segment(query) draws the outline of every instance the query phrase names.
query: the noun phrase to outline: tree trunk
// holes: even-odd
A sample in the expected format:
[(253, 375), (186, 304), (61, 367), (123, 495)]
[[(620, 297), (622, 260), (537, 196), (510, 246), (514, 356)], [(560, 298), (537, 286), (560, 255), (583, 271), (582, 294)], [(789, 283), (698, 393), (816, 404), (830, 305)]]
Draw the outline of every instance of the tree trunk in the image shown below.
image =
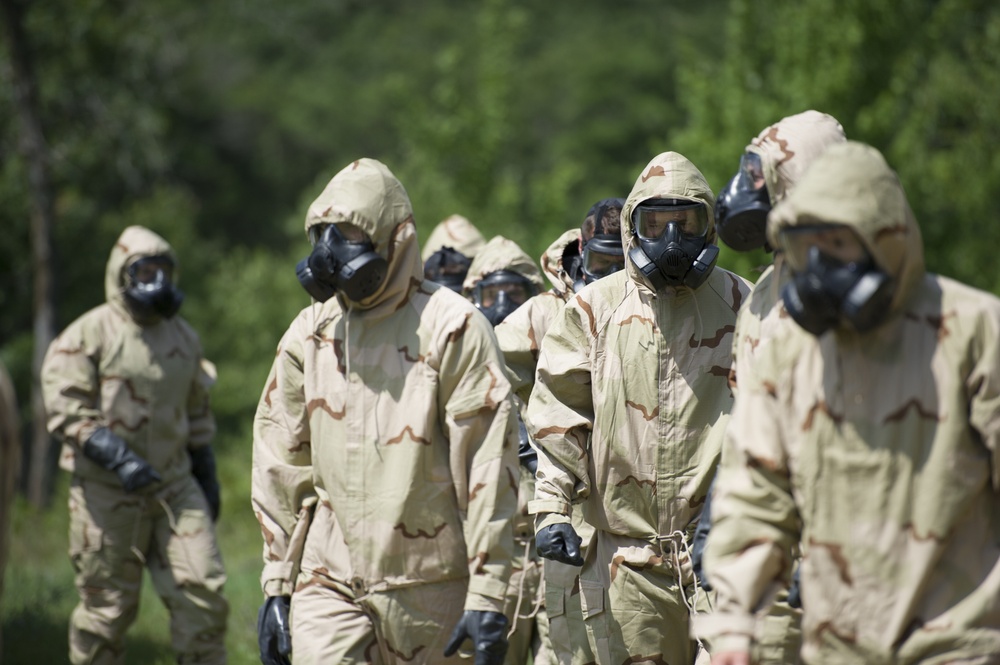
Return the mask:
[(12, 87), (20, 127), (19, 150), (27, 166), (29, 192), (31, 199), (31, 242), (34, 288), (33, 298), (34, 344), (32, 367), (32, 441), (30, 453), (27, 492), (29, 500), (37, 507), (44, 507), (48, 502), (52, 471), (49, 461), (52, 441), (46, 429), (44, 405), (41, 394), (40, 371), (45, 352), (54, 336), (55, 312), (53, 296), (51, 262), (54, 210), (48, 151), (42, 129), (38, 91), (23, 22), (24, 4), (18, 0), (0, 0), (10, 65), (8, 79)]

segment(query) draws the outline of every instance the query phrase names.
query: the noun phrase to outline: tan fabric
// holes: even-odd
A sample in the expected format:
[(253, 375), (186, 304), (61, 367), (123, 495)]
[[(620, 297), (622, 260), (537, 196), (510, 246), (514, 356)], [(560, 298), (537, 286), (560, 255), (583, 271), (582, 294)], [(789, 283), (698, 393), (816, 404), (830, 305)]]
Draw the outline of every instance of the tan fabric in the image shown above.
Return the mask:
[(559, 236), (544, 252), (540, 258), (540, 264), (543, 273), (551, 285), (551, 290), (566, 299), (573, 293), (573, 280), (563, 264), (563, 257), (568, 248), (574, 244), (579, 252), (582, 235), (580, 229), (570, 229)]
[(420, 256), (424, 262), (438, 250), (446, 246), (450, 247), (472, 260), (486, 243), (485, 239), (476, 227), (465, 217), (455, 214), (441, 221), (433, 230), (424, 245)]
[[(129, 448), (149, 462), (167, 483), (190, 473), (189, 447), (207, 446), (215, 434), (215, 423), (209, 404), (209, 390), (215, 381), (215, 367), (203, 357), (198, 335), (180, 315), (143, 326), (133, 320), (123, 300), (124, 268), (140, 257), (164, 254), (174, 256), (170, 246), (159, 236), (143, 227), (131, 226), (122, 233), (112, 251), (107, 265), (105, 281), (107, 302), (85, 313), (64, 330), (50, 345), (40, 374), (49, 430), (63, 442), (60, 465), (77, 476), (119, 487), (118, 477), (83, 456), (80, 447), (99, 427), (106, 427), (127, 441)], [(142, 491), (155, 492), (155, 484)]]
[(753, 612), (789, 577), (791, 547), (802, 542), (803, 658), (806, 662), (994, 662), (1000, 647), (1000, 621), (995, 609), (1000, 590), (1000, 469), (997, 452), (1000, 423), (1000, 299), (939, 276), (924, 273), (919, 232), (897, 177), (874, 148), (850, 142), (830, 148), (768, 220), (773, 238), (787, 225), (821, 222), (849, 224), (857, 230), (899, 288), (891, 314), (881, 326), (863, 336), (846, 330), (832, 330), (817, 338), (790, 324), (755, 362), (755, 383), (741, 382), (716, 491), (705, 562), (718, 593), (718, 611), (699, 631), (732, 648), (745, 648), (750, 639)]
[[(16, 485), (20, 468), (21, 451), (20, 422), (13, 384), (5, 367), (0, 361), (0, 597), (2, 597), (4, 585), (4, 573), (8, 556), (10, 523), (10, 513), (15, 495)], [(2, 650), (2, 641), (0, 641), (0, 650)]]
[(70, 527), (69, 550), (81, 599), (70, 618), (69, 635), (70, 662), (76, 665), (125, 665), (124, 635), (138, 614), (143, 568), (148, 568), (154, 588), (170, 612), (171, 647), (180, 662), (226, 664), (225, 641), (228, 604), (222, 593), (226, 577), (212, 521), (201, 489), (190, 475), (161, 486), (153, 496), (127, 495), (117, 488), (87, 479), (75, 479), (69, 494)]
[(469, 270), (463, 285), (463, 291), (468, 295), (475, 286), (485, 277), (491, 273), (502, 270), (514, 272), (526, 278), (540, 291), (543, 287), (543, 282), (540, 270), (533, 260), (514, 242), (502, 236), (494, 236), (477, 254), (470, 265)]
[(309, 210), (306, 225), (349, 220), (372, 237), (377, 251), (388, 259), (388, 277), (377, 293), (362, 303), (352, 303), (339, 296), (303, 309), (283, 336), (259, 403), (254, 424), (252, 503), (264, 537), (262, 585), (267, 595), (291, 595), (295, 578), (294, 535), (303, 504), (315, 497), (320, 502), (302, 545), (302, 575), (321, 578), (365, 593), (456, 580), (468, 580), (465, 609), (501, 611), (510, 570), (513, 544), (511, 522), (515, 510), (518, 478), (516, 424), (502, 362), (491, 326), (468, 301), (446, 288), (424, 281), (409, 200), (399, 182), (382, 163), (364, 158), (339, 171)]
[[(529, 508), (537, 515), (536, 530), (554, 523), (571, 522), (572, 506), (586, 501), (587, 518), (594, 524), (610, 558), (590, 557), (585, 567), (596, 566), (608, 580), (611, 567), (627, 566), (655, 571), (656, 579), (678, 579), (686, 587), (693, 579), (687, 547), (717, 463), (732, 400), (728, 385), (733, 331), (737, 312), (749, 289), (746, 280), (717, 267), (697, 290), (681, 287), (655, 292), (629, 260), (626, 268), (583, 288), (560, 311), (542, 341), (535, 386), (528, 404), (528, 427), (540, 449), (535, 498)], [(621, 216), (630, 221), (633, 208), (649, 198), (682, 198), (702, 202), (712, 210), (715, 196), (698, 169), (679, 153), (665, 153), (654, 158), (639, 176)], [(687, 635), (687, 624), (666, 629), (652, 614), (634, 617), (636, 631), (648, 630), (666, 640), (671, 635)], [(623, 247), (638, 246), (630, 222), (622, 225)], [(612, 652), (616, 663), (642, 654)], [(661, 591), (672, 595), (681, 587)]]

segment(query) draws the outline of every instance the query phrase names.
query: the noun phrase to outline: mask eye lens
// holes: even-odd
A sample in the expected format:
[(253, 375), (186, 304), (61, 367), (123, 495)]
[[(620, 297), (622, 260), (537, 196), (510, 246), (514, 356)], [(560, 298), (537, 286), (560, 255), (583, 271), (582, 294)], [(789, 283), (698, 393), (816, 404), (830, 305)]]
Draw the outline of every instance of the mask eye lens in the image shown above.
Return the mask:
[(708, 228), (707, 208), (703, 204), (687, 202), (675, 205), (643, 205), (638, 207), (633, 214), (633, 220), (637, 234), (643, 240), (655, 240), (661, 238), (670, 224), (674, 224), (683, 235), (694, 237), (700, 237), (704, 236)]
[(147, 257), (136, 261), (128, 268), (128, 273), (133, 283), (140, 286), (145, 286), (164, 283), (172, 281), (172, 264), (169, 260), (162, 257)]

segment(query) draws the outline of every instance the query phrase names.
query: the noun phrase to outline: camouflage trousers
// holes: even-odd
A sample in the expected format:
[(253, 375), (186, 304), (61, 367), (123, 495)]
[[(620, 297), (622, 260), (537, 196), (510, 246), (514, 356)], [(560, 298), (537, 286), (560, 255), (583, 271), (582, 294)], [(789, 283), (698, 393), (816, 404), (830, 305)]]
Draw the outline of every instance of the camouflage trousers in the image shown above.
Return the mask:
[(515, 540), (515, 547), (520, 550), (513, 559), (513, 568), (506, 592), (504, 611), (513, 629), (509, 636), (509, 646), (505, 661), (505, 665), (524, 665), (530, 661), (536, 665), (555, 665), (556, 661), (552, 650), (548, 617), (543, 603), (545, 595), (542, 586), (542, 563), (535, 551), (533, 536), (529, 535), (526, 540)]
[(560, 665), (580, 665), (595, 662), (582, 613), (580, 595), (580, 576), (581, 568), (550, 560), (544, 561), (545, 606), (548, 617), (550, 642), (556, 661)]
[(291, 613), (292, 656), (295, 665), (350, 664), (393, 665), (397, 663), (418, 664), (458, 664), (464, 662), (459, 655), (465, 651), (471, 652), (471, 642), (467, 640), (458, 654), (446, 659), (443, 652), (452, 631), (462, 614), (468, 585), (468, 578), (358, 594), (349, 587), (322, 576), (302, 573), (298, 579), (309, 581), (299, 584), (292, 596)]
[(708, 663), (710, 659), (708, 651), (690, 638), (691, 604), (696, 612), (711, 612), (711, 602), (707, 593), (693, 585), (683, 586), (670, 569), (663, 566), (642, 567), (621, 563), (611, 573), (611, 564), (615, 557), (614, 536), (600, 531), (580, 575), (581, 603), (591, 648), (599, 665), (652, 662), (664, 665), (686, 665)]
[(758, 620), (756, 629), (754, 662), (760, 665), (797, 665), (800, 661), (799, 653), (802, 645), (801, 618), (802, 611), (787, 605), (787, 591), (782, 591), (766, 615)]
[(170, 613), (171, 646), (179, 663), (226, 663), (224, 640), (229, 607), (222, 591), (226, 577), (207, 503), (199, 486), (190, 475), (162, 487), (155, 495), (128, 494), (118, 487), (74, 478), (69, 495), (70, 527), (69, 550), (80, 600), (72, 614), (69, 629), (70, 661), (74, 664), (124, 664), (124, 634), (138, 614), (143, 568), (148, 568), (154, 588)]

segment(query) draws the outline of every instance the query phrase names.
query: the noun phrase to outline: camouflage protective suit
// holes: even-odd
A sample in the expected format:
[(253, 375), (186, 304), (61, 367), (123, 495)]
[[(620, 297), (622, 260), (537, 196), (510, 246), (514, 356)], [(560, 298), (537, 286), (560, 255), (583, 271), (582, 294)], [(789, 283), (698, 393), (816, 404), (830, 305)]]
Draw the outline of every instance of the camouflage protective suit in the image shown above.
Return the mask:
[(785, 201), (770, 213), (767, 230), (774, 243), (783, 228), (820, 222), (853, 226), (879, 267), (894, 279), (895, 291), (886, 320), (865, 335), (841, 327), (815, 337), (786, 318), (784, 327), (756, 359), (753, 383), (741, 382), (713, 507), (714, 524), (705, 555), (718, 595), (717, 613), (697, 626), (721, 650), (745, 650), (751, 640), (753, 615), (776, 587), (788, 582), (791, 548), (802, 542), (803, 660), (808, 663), (996, 663), (1000, 652), (1000, 467), (997, 448), (1000, 429), (1000, 300), (944, 277), (925, 273), (920, 232), (897, 177), (874, 148), (849, 141), (826, 151)]
[[(523, 665), (531, 659), (536, 665), (545, 665), (554, 662), (548, 636), (548, 623), (544, 608), (541, 588), (542, 566), (534, 547), (534, 533), (526, 505), (534, 493), (534, 476), (522, 467), (519, 484), (517, 512), (513, 521), (515, 549), (504, 611), (510, 622), (509, 647), (504, 662), (509, 665)], [(483, 278), (492, 272), (502, 270), (514, 272), (528, 279), (538, 289), (543, 285), (540, 269), (515, 242), (501, 236), (494, 236), (476, 255), (463, 286), (466, 293), (470, 293)], [(530, 299), (504, 320), (505, 321), (528, 305)]]
[[(21, 449), (20, 422), (13, 384), (5, 366), (0, 361), (0, 598), (2, 598), (4, 573), (8, 556), (10, 521), (10, 512), (14, 498), (17, 479), (20, 468)], [(2, 641), (0, 641), (0, 652), (2, 652)]]
[(435, 226), (427, 240), (422, 246), (421, 259), (426, 262), (436, 251), (447, 245), (470, 259), (474, 258), (486, 243), (485, 239), (479, 231), (468, 219), (461, 215), (456, 214), (448, 217)]
[[(496, 327), (495, 331), (510, 374), (515, 392), (525, 408), (533, 386), (541, 341), (558, 313), (573, 294), (573, 278), (564, 268), (563, 261), (567, 248), (575, 243), (578, 248), (581, 238), (581, 229), (571, 229), (563, 234), (545, 250), (541, 258), (542, 270), (552, 285), (550, 289), (531, 298)], [(552, 560), (542, 560), (544, 598), (543, 608), (548, 622), (548, 636), (552, 657), (561, 665), (594, 661), (584, 625), (580, 601), (579, 567)], [(585, 556), (595, 530), (583, 519), (583, 509), (572, 512), (572, 525), (582, 539), (581, 554)], [(534, 476), (522, 474), (522, 486), (528, 498), (534, 498)], [(530, 478), (530, 494), (524, 479), (525, 475)], [(522, 505), (522, 514), (527, 516), (526, 505)]]
[[(73, 474), (69, 497), (70, 549), (80, 600), (69, 622), (70, 661), (74, 663), (124, 663), (124, 634), (138, 612), (144, 564), (149, 569), (154, 586), (171, 615), (171, 642), (179, 662), (225, 663), (224, 638), (229, 605), (221, 593), (226, 577), (207, 500), (192, 473), (188, 449), (209, 445), (216, 429), (207, 394), (216, 377), (214, 367), (203, 358), (198, 335), (180, 315), (141, 325), (135, 321), (123, 297), (126, 267), (141, 257), (165, 255), (177, 260), (168, 242), (140, 225), (126, 228), (112, 250), (105, 273), (106, 303), (85, 313), (62, 332), (48, 348), (41, 375), (49, 430), (63, 442), (60, 466)], [(123, 489), (117, 476), (83, 455), (81, 446), (101, 427), (111, 429), (158, 472), (162, 479), (131, 494)]]
[[(772, 207), (781, 202), (803, 176), (808, 166), (830, 146), (844, 142), (846, 138), (841, 124), (830, 115), (813, 110), (809, 110), (783, 119), (766, 128), (746, 147), (746, 151), (760, 155), (767, 189)], [(781, 303), (780, 290), (789, 277), (787, 268), (779, 252), (775, 262), (765, 269), (738, 315), (733, 350), (733, 383), (735, 391), (743, 380), (751, 380), (755, 358), (772, 339), (779, 322), (786, 316)], [(766, 616), (761, 619), (757, 628), (757, 663), (797, 663), (801, 642), (801, 611), (787, 604), (787, 590), (782, 590)]]
[[(595, 640), (595, 655), (599, 664), (658, 659), (672, 665), (695, 661), (695, 646), (688, 637), (690, 605), (707, 610), (707, 597), (695, 587), (688, 546), (719, 458), (721, 442), (732, 402), (728, 381), (735, 316), (749, 289), (746, 280), (717, 267), (699, 288), (667, 287), (657, 293), (629, 260), (625, 269), (586, 286), (562, 308), (542, 342), (535, 385), (528, 407), (528, 427), (540, 449), (535, 498), (529, 509), (537, 515), (536, 532), (551, 524), (571, 522), (574, 504), (586, 501), (587, 516), (598, 532), (580, 577), (584, 617)], [(706, 204), (711, 219), (715, 196), (695, 165), (678, 153), (663, 153), (652, 160), (638, 177), (622, 212), (621, 237), (626, 252), (637, 246), (630, 214), (641, 202), (654, 198), (679, 198)], [(715, 241), (714, 226), (709, 226), (708, 241)]]
[(388, 264), (387, 278), (373, 295), (358, 303), (339, 296), (304, 308), (284, 334), (258, 406), (254, 426), (252, 501), (264, 538), (262, 585), (265, 595), (291, 595), (292, 654), (295, 663), (459, 662), (441, 656), (450, 631), (465, 610), (502, 611), (513, 549), (511, 519), (515, 511), (518, 477), (516, 423), (503, 364), (490, 323), (466, 300), (448, 289), (424, 280), (410, 202), (400, 182), (378, 161), (363, 158), (337, 173), (307, 212), (305, 227), (348, 221), (366, 232)]

